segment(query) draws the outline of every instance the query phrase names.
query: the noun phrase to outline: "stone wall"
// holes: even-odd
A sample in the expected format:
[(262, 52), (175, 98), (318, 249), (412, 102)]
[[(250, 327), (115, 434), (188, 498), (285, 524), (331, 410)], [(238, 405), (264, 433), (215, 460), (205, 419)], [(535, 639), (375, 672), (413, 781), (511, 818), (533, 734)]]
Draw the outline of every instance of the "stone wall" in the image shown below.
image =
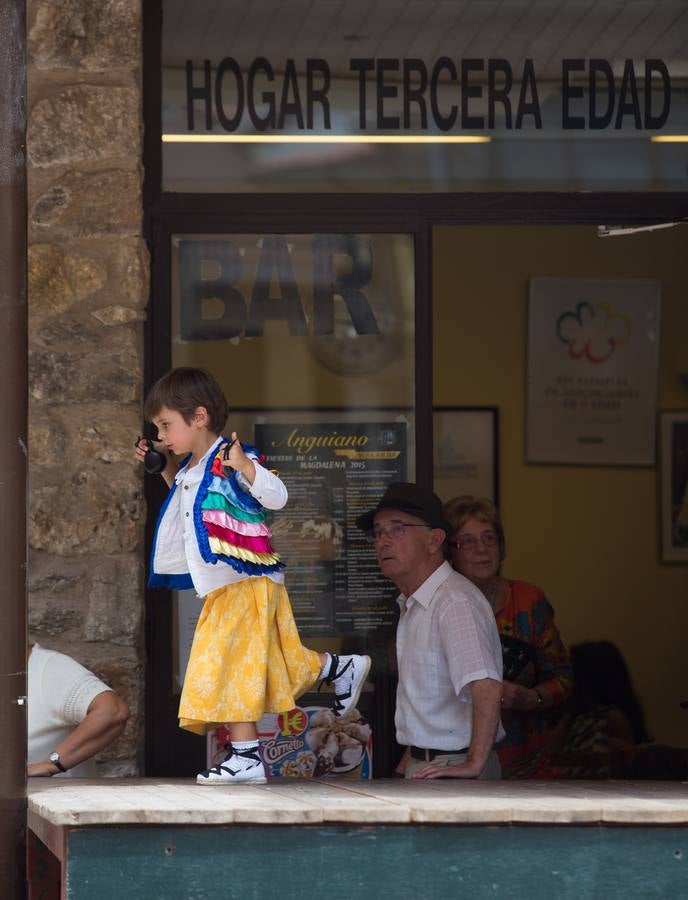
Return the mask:
[(141, 474), (132, 458), (133, 443), (140, 429), (143, 361), (142, 325), (148, 294), (148, 257), (142, 234), (141, 0), (29, 0), (28, 7), (29, 85), (28, 143), (29, 177), (29, 307), (30, 397), (29, 622), (32, 641), (66, 652), (96, 672), (128, 701), (132, 714), (124, 735), (98, 758), (103, 774), (130, 775), (141, 770), (143, 699), (143, 524), (145, 516)]

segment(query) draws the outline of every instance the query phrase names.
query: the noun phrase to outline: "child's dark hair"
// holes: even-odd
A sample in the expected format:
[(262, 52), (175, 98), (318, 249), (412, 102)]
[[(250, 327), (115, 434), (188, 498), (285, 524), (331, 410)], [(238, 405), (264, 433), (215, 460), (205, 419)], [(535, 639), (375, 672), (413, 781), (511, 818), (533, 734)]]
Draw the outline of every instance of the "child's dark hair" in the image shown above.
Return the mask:
[(225, 426), (229, 411), (228, 404), (220, 386), (210, 373), (205, 369), (188, 367), (179, 367), (171, 370), (154, 384), (147, 396), (144, 405), (144, 416), (149, 422), (158, 414), (163, 407), (179, 412), (187, 424), (191, 423), (194, 413), (199, 406), (204, 407), (208, 414), (208, 429), (215, 434), (221, 434)]

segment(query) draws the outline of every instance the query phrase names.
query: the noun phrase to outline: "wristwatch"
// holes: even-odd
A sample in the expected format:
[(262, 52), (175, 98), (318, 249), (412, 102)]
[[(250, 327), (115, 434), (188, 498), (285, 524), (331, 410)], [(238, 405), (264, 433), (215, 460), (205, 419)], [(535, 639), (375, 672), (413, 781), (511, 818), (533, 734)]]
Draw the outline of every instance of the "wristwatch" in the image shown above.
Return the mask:
[(67, 772), (66, 767), (61, 763), (59, 752), (54, 751), (49, 754), (48, 758), (51, 763), (57, 767), (59, 771), (63, 772)]

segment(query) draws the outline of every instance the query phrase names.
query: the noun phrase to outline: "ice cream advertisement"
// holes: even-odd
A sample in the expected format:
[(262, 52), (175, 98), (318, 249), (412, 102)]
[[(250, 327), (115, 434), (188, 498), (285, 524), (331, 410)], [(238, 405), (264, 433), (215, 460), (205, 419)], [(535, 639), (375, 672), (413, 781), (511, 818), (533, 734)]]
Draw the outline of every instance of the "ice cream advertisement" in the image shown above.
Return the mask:
[[(266, 714), (257, 725), (262, 757), (269, 776), (308, 778), (328, 776), (367, 779), (372, 778), (372, 728), (357, 708), (353, 708), (346, 716), (336, 717), (329, 708), (307, 706), (295, 708), (286, 713)], [(224, 746), (229, 740), (226, 730), (221, 727), (208, 735), (208, 766), (216, 765), (227, 755)]]

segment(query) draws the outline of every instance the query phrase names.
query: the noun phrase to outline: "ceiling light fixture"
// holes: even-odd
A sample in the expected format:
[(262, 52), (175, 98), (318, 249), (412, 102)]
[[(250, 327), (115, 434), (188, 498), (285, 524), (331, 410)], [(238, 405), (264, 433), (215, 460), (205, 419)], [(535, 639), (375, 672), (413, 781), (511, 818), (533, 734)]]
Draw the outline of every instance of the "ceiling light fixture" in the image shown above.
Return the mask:
[(263, 143), (286, 144), (402, 144), (468, 144), (489, 143), (492, 137), (480, 135), (385, 135), (375, 134), (345, 135), (287, 134), (283, 135), (267, 134), (246, 134), (224, 133), (210, 134), (176, 133), (164, 133), (161, 140), (165, 143), (235, 143), (254, 144)]

